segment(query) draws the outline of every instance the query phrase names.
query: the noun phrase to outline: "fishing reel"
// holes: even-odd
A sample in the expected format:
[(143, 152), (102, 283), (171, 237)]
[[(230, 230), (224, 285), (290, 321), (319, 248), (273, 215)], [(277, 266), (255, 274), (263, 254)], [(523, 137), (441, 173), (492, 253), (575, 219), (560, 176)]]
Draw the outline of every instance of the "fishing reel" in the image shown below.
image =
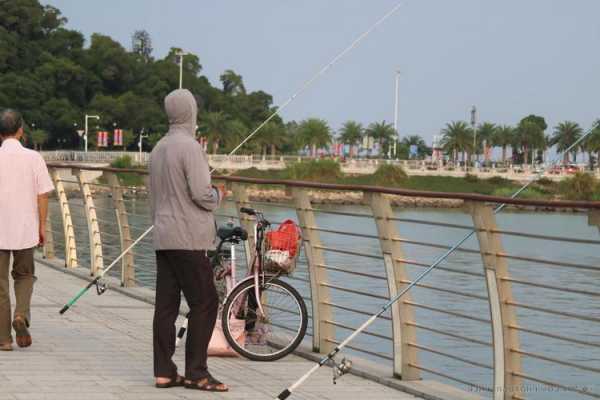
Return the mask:
[(333, 382), (333, 384), (337, 384), (337, 380), (341, 378), (345, 374), (349, 373), (352, 367), (352, 361), (348, 359), (345, 358), (344, 357), (340, 363), (336, 363), (335, 360), (332, 360)]
[(107, 288), (107, 284), (98, 280), (95, 283), (97, 293), (99, 296), (105, 293), (108, 287)]

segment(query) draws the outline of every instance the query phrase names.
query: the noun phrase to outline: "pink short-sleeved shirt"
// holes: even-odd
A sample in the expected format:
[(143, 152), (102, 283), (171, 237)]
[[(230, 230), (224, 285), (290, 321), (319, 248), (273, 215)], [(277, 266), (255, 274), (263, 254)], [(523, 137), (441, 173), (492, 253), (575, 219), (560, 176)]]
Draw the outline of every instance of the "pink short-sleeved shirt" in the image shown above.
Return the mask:
[(37, 200), (38, 195), (53, 191), (54, 187), (49, 175), (45, 162), (39, 153), (25, 148), (14, 138), (5, 139), (0, 148), (0, 250), (19, 250), (31, 248), (37, 246), (39, 242), (39, 216)]

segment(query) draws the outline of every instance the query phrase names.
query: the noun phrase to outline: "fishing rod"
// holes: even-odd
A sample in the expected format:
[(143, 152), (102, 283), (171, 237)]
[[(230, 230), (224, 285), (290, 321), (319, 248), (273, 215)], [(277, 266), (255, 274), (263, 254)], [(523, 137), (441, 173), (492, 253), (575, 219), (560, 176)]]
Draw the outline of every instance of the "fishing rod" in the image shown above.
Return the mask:
[[(334, 57), (312, 76), (302, 84), (298, 90), (294, 93), (283, 103), (266, 119), (226, 156), (229, 157), (236, 153), (240, 148), (250, 140), (268, 123), (290, 105), (293, 101), (307, 90), (322, 76), (341, 59), (353, 50), (379, 26), (390, 17), (397, 12), (400, 7), (404, 5), (404, 2), (399, 2), (391, 11), (386, 14), (364, 32), (356, 38), (353, 42)], [(124, 251), (105, 269), (104, 269), (85, 287), (60, 310), (60, 314), (63, 314), (72, 306), (91, 288), (95, 285), (99, 296), (107, 290), (106, 285), (101, 284), (100, 281), (124, 256), (153, 230), (154, 224), (143, 233)], [(215, 169), (211, 169), (208, 173), (212, 174)]]
[[(352, 363), (344, 358), (340, 364), (335, 363), (334, 357), (354, 339), (358, 335), (362, 332), (414, 287), (469, 239), (476, 233), (476, 229), (473, 229), (443, 254), (439, 257), (423, 272), (398, 294), (385, 303), (378, 312), (373, 315), (330, 352), (294, 383), (279, 394), (275, 399), (280, 400), (286, 399), (303, 383), (315, 372), (324, 365), (333, 363), (334, 377), (334, 382), (343, 375), (349, 372)], [(582, 136), (564, 151), (558, 155), (551, 165), (554, 166), (563, 156), (571, 151), (593, 132), (595, 128), (591, 128), (586, 134)], [(534, 182), (544, 175), (545, 169), (542, 168), (525, 184), (512, 195), (510, 199), (516, 198)], [(497, 214), (503, 210), (507, 204), (503, 203), (495, 208), (493, 212)]]

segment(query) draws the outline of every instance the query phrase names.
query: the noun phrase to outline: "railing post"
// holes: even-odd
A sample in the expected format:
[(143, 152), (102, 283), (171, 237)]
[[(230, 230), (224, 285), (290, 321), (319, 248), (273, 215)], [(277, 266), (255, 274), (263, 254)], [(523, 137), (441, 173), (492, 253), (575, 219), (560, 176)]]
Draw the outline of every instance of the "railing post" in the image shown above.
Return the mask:
[(494, 386), (493, 395), (494, 400), (507, 400), (512, 399), (514, 395), (522, 396), (522, 379), (514, 373), (521, 373), (521, 355), (510, 350), (519, 348), (519, 339), (518, 332), (510, 327), (517, 325), (516, 314), (513, 306), (509, 305), (513, 300), (511, 283), (506, 280), (509, 276), (508, 264), (505, 258), (497, 256), (504, 252), (500, 234), (496, 232), (497, 226), (494, 212), (492, 208), (482, 203), (468, 202), (466, 206), (471, 214), (478, 238), (485, 274), (492, 325), (492, 331), (494, 358)]
[[(382, 249), (390, 299), (395, 296), (409, 283), (409, 277), (403, 262), (398, 261), (404, 259), (404, 255), (400, 243), (393, 239), (399, 236), (392, 217), (394, 216), (389, 197), (378, 193), (364, 193), (365, 201), (370, 205), (378, 231), (380, 245)], [(420, 379), (419, 370), (410, 365), (418, 365), (417, 355), (417, 349), (409, 344), (416, 343), (416, 328), (406, 323), (415, 321), (415, 316), (413, 308), (398, 301), (391, 307), (394, 356), (394, 375), (405, 380), (415, 380)], [(403, 295), (403, 300), (411, 300), (410, 292)]]
[(255, 246), (255, 237), (253, 220), (247, 215), (240, 212), (240, 207), (250, 207), (249, 198), (246, 185), (234, 183), (232, 186), (232, 190), (236, 206), (236, 211), (240, 220), (240, 224), (248, 233), (248, 240), (244, 242), (245, 255), (248, 268), (250, 268), (252, 260), (251, 258), (252, 252)]
[(45, 235), (45, 240), (43, 246), (43, 255), (45, 259), (51, 259), (55, 258), (55, 254), (54, 241), (52, 225), (51, 218), (51, 211), (49, 206), (48, 208), (48, 212), (46, 224)]
[(56, 191), (60, 209), (64, 234), (65, 266), (67, 268), (76, 268), (78, 265), (77, 250), (75, 234), (74, 228), (67, 196), (58, 169), (51, 169), (50, 172)]
[(308, 190), (300, 188), (293, 188), (292, 193), (300, 226), (303, 234), (305, 255), (307, 259), (311, 291), (313, 326), (313, 351), (319, 353), (327, 353), (334, 349), (335, 345), (329, 341), (335, 339), (335, 330), (334, 326), (324, 321), (332, 321), (332, 313), (331, 306), (328, 305), (330, 298), (329, 288), (325, 286), (328, 282), (328, 279), (324, 261), (323, 252), (320, 248), (321, 244), (319, 233), (314, 229), (317, 227), (316, 220), (311, 203)]
[(103, 269), (103, 260), (101, 236), (95, 207), (93, 197), (89, 185), (84, 176), (84, 173), (79, 169), (74, 169), (73, 172), (77, 178), (80, 186), (80, 190), (82, 195), (87, 222), (89, 235), (91, 276), (97, 276)]
[[(127, 212), (123, 197), (123, 191), (117, 174), (112, 172), (103, 172), (111, 188), (113, 204), (116, 213), (116, 217), (119, 229), (121, 250), (123, 253), (133, 242), (131, 236), (131, 232), (128, 220)], [(121, 275), (121, 285), (125, 287), (132, 287), (136, 286), (134, 257), (131, 250), (122, 258)]]
[(600, 210), (589, 210), (588, 221), (589, 226), (596, 226), (600, 233)]

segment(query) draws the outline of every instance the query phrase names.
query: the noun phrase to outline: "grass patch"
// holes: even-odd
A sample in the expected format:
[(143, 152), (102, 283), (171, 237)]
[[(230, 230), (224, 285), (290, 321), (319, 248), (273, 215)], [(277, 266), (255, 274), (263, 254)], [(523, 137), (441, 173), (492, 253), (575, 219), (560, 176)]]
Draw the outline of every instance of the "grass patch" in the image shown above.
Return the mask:
[[(548, 197), (548, 196), (539, 190), (533, 187), (530, 187), (523, 191), (519, 194), (518, 198), (523, 199), (542, 199)], [(510, 188), (499, 188), (494, 191), (493, 196), (505, 197), (510, 198), (516, 191), (516, 189)]]
[[(143, 177), (139, 174), (133, 173), (116, 173), (122, 186), (144, 186), (144, 181)], [(133, 168), (133, 161), (131, 157), (127, 155), (115, 159), (111, 164), (111, 167), (119, 169), (129, 169)]]
[[(473, 193), (506, 197), (511, 197), (522, 185), (501, 177), (494, 177), (487, 179), (482, 179), (469, 174), (464, 177), (430, 176), (409, 176), (399, 167), (385, 164), (380, 166), (375, 173), (367, 175), (347, 175), (342, 172), (339, 164), (331, 160), (317, 160), (308, 162), (292, 164), (283, 170), (259, 170), (255, 168), (234, 172), (233, 175), (247, 177), (267, 179), (296, 180), (330, 183), (377, 186), (417, 190), (456, 193)], [(539, 179), (518, 196), (524, 199), (558, 199), (563, 198), (575, 200), (600, 200), (600, 182), (592, 175), (581, 173), (558, 183), (546, 178)], [(264, 187), (274, 188), (270, 184)]]

